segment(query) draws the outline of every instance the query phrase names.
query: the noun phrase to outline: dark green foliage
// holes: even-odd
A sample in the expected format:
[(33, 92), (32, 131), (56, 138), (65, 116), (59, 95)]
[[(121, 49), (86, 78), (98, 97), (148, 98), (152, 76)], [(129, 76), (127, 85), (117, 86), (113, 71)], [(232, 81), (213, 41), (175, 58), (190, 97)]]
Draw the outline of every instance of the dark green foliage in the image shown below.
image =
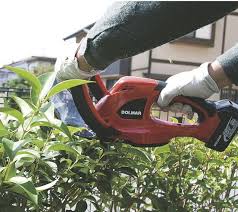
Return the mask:
[[(33, 211), (48, 212), (75, 211), (79, 212), (88, 211), (134, 211), (138, 212), (155, 211), (167, 212), (180, 211), (231, 211), (231, 209), (238, 209), (238, 203), (233, 192), (237, 188), (236, 184), (237, 180), (236, 171), (238, 164), (238, 147), (236, 139), (225, 152), (219, 153), (208, 149), (199, 141), (189, 138), (174, 139), (169, 145), (155, 148), (137, 148), (120, 142), (107, 144), (94, 140), (89, 140), (76, 136), (76, 132), (83, 129), (65, 126), (60, 120), (55, 119), (53, 107), (48, 102), (48, 98), (63, 89), (87, 82), (83, 81), (73, 81), (53, 89), (49, 87), (53, 74), (48, 74), (40, 79), (28, 76), (28, 82), (35, 90), (31, 94), (31, 102), (26, 102), (18, 97), (13, 99), (19, 106), (19, 111), (8, 108), (1, 109), (2, 117), (0, 125), (0, 211)], [(17, 70), (23, 77), (25, 70)]]

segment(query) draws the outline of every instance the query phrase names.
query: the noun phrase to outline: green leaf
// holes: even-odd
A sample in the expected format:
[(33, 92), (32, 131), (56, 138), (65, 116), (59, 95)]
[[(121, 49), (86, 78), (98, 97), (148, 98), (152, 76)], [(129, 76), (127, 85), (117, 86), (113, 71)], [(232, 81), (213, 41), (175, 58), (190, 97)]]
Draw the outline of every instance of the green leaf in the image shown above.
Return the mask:
[(198, 171), (198, 175), (197, 178), (198, 180), (202, 180), (204, 177), (204, 173), (200, 171)]
[(58, 179), (55, 180), (49, 183), (42, 186), (36, 187), (37, 192), (38, 191), (42, 191), (47, 190), (53, 187), (58, 181)]
[(118, 171), (127, 175), (137, 177), (137, 174), (135, 170), (129, 167), (122, 167), (118, 168)]
[(14, 153), (14, 149), (13, 145), (14, 147), (14, 142), (8, 139), (4, 138), (3, 139), (2, 141), (5, 151), (11, 160), (13, 159), (15, 154)]
[(112, 193), (112, 187), (110, 182), (106, 179), (101, 179), (97, 181), (97, 187), (100, 192), (104, 193), (108, 193), (110, 196)]
[(106, 151), (106, 153), (105, 151), (101, 157), (102, 158), (106, 156), (112, 156), (119, 155), (119, 153), (114, 151)]
[(37, 117), (36, 116), (32, 122), (31, 127), (43, 126), (48, 127), (54, 128), (59, 130), (69, 137), (71, 140), (72, 138), (71, 134), (70, 132), (67, 126), (68, 125), (66, 125), (61, 121), (57, 119), (55, 119), (47, 120), (47, 117), (45, 118), (41, 116)]
[(131, 196), (127, 188), (127, 186), (125, 186), (125, 188), (124, 186), (121, 192), (121, 193), (123, 197), (124, 198), (128, 200), (132, 199), (131, 198)]
[(45, 73), (39, 76), (38, 78), (42, 86), (42, 89), (39, 96), (40, 101), (44, 99), (48, 93), (49, 91), (52, 87), (56, 78), (56, 76), (55, 72), (48, 72), (46, 73)]
[(43, 140), (39, 139), (34, 139), (30, 142), (39, 148), (40, 149), (44, 147), (45, 142)]
[(47, 161), (46, 160), (45, 165), (47, 165), (51, 170), (52, 171), (56, 173), (58, 171), (58, 167), (57, 164), (51, 161)]
[(0, 141), (0, 155), (3, 155), (4, 151), (4, 148), (2, 143)]
[(78, 127), (72, 126), (68, 126), (69, 131), (70, 129), (71, 135), (72, 135), (78, 132), (80, 132), (84, 130), (86, 130), (86, 128), (84, 127)]
[(40, 110), (41, 111), (43, 116), (48, 120), (53, 120), (55, 119), (54, 110), (55, 109), (53, 104), (50, 102), (48, 102), (42, 106)]
[(24, 121), (24, 119), (22, 113), (15, 109), (7, 107), (2, 107), (4, 108), (0, 108), (0, 112), (4, 113), (11, 116), (15, 118), (22, 124)]
[(166, 153), (170, 152), (170, 148), (168, 144), (160, 147), (156, 147), (154, 151), (154, 154), (157, 155), (162, 153)]
[(122, 149), (123, 152), (129, 153), (140, 158), (140, 159), (146, 163), (150, 163), (151, 161), (151, 159), (149, 157), (147, 152), (138, 148), (128, 146), (125, 148), (124, 146)]
[(3, 137), (9, 134), (8, 130), (5, 128), (1, 120), (0, 121), (0, 137)]
[(149, 197), (151, 199), (152, 205), (154, 209), (160, 209), (162, 211), (167, 211), (168, 201), (163, 197), (159, 197), (153, 194), (150, 194)]
[(41, 171), (39, 170), (43, 171), (43, 170), (47, 172), (47, 175), (51, 176), (57, 172), (58, 170), (57, 164), (56, 164), (53, 162), (49, 161), (39, 160), (39, 162), (41, 169), (38, 170)]
[(48, 99), (64, 90), (70, 89), (70, 88), (85, 84), (94, 82), (92, 81), (90, 81), (78, 79), (70, 79), (72, 80), (67, 80), (59, 83), (52, 88), (47, 95), (46, 99)]
[(16, 155), (25, 154), (31, 155), (35, 157), (36, 158), (40, 158), (40, 153), (37, 151), (33, 149), (21, 149), (23, 150), (19, 150)]
[(75, 211), (78, 212), (85, 212), (87, 209), (87, 202), (83, 200), (81, 200), (77, 203)]
[(14, 158), (15, 164), (17, 169), (18, 168), (22, 166), (28, 166), (32, 164), (35, 160), (36, 157), (32, 155), (28, 154), (19, 154), (21, 155), (16, 155)]
[[(63, 158), (60, 160), (60, 163), (64, 163), (65, 162), (69, 168), (72, 164), (73, 162), (71, 159)], [(75, 165), (77, 165), (76, 163)]]
[(67, 144), (59, 143), (55, 143), (53, 144), (48, 147), (48, 150), (55, 151), (64, 151), (75, 154), (75, 155), (79, 155), (80, 153), (68, 145)]
[(15, 102), (16, 102), (20, 109), (22, 114), (23, 114), (24, 118), (25, 117), (30, 114), (33, 110), (31, 106), (23, 99), (20, 98), (16, 96), (15, 96), (13, 97), (12, 97)]
[(18, 168), (24, 165), (24, 166), (28, 166), (32, 164), (36, 159), (37, 157), (39, 160), (40, 156), (40, 155), (38, 151), (31, 149), (22, 149), (24, 150), (19, 150), (16, 154), (16, 156), (14, 158), (15, 164), (16, 162), (16, 167)]
[(8, 66), (5, 66), (5, 68), (11, 71), (16, 73), (17, 74), (21, 77), (28, 81), (31, 86), (32, 86), (31, 97), (34, 104), (37, 104), (40, 92), (41, 92), (41, 84), (37, 77), (33, 74), (28, 71), (25, 70), (20, 68)]
[(11, 162), (10, 165), (9, 163), (5, 170), (5, 174), (4, 178), (6, 181), (11, 178), (16, 176), (16, 171), (15, 162)]
[(8, 139), (4, 138), (3, 137), (2, 141), (4, 148), (7, 154), (12, 161), (17, 151), (21, 149), (22, 146), (29, 142), (28, 140), (23, 140), (16, 142), (14, 142)]
[(38, 205), (38, 197), (36, 189), (31, 180), (27, 178), (19, 176), (18, 176), (10, 178), (7, 182), (4, 182), (9, 184), (13, 183), (14, 185), (9, 189), (14, 192), (22, 195), (25, 196), (25, 197), (36, 205)]
[(198, 150), (195, 150), (194, 154), (199, 161), (200, 162), (202, 162), (204, 160), (205, 156), (205, 155), (202, 151)]
[(0, 128), (0, 137), (3, 137), (8, 135), (9, 133), (7, 130), (2, 128), (1, 130)]

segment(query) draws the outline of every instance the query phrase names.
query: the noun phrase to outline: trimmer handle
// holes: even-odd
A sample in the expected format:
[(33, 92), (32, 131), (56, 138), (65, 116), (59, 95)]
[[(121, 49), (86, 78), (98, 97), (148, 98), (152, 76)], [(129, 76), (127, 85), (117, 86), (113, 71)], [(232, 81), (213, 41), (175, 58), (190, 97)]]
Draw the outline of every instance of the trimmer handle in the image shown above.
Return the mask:
[[(170, 104), (177, 102), (190, 105), (192, 107), (193, 111), (197, 113), (199, 118), (198, 122), (199, 121), (200, 122), (204, 120), (204, 118), (206, 118), (213, 115), (216, 111), (216, 106), (215, 108), (214, 102), (200, 98), (196, 97), (180, 96), (178, 96), (174, 98)], [(157, 89), (161, 92), (163, 88), (165, 88), (167, 84), (167, 83), (162, 81), (158, 81), (158, 84)]]
[[(206, 143), (206, 147), (219, 151), (224, 151), (230, 143), (236, 134), (238, 129), (238, 105), (231, 101), (226, 99), (214, 102), (195, 97), (191, 97), (177, 96), (171, 103), (178, 102), (188, 104), (193, 108), (194, 112), (198, 113), (199, 118), (199, 122), (205, 121), (203, 120), (211, 117), (218, 116), (220, 120), (218, 125), (216, 129), (212, 134)], [(166, 85), (166, 83), (162, 81), (159, 81), (158, 88), (161, 91)], [(199, 132), (202, 133), (204, 132)]]

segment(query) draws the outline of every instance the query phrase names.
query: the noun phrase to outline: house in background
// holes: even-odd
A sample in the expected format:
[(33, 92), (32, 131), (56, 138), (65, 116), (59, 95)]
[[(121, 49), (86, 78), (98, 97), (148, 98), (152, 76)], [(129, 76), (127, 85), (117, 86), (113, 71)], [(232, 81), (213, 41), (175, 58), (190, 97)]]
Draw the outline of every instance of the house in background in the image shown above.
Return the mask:
[[(10, 64), (8, 64), (8, 66), (19, 67), (29, 71), (33, 71), (35, 68), (40, 66), (43, 67), (53, 67), (54, 63), (55, 65), (56, 58), (47, 57), (33, 56), (32, 57), (26, 58), (22, 60), (14, 62)], [(0, 86), (5, 82), (10, 81), (8, 80), (16, 79), (18, 76), (14, 73), (2, 67), (1, 69), (0, 67)]]
[[(230, 14), (214, 23), (201, 28), (183, 37), (161, 46), (139, 54), (127, 59), (117, 61), (108, 67), (102, 75), (107, 86), (107, 87), (111, 87), (116, 80), (122, 76), (129, 75), (165, 80), (172, 75), (184, 71), (189, 71), (197, 67), (202, 63), (215, 60), (218, 56), (222, 54), (238, 42), (238, 10), (231, 12)], [(221, 93), (214, 95), (210, 98), (216, 100), (222, 98), (229, 98), (238, 103), (238, 87), (234, 86), (222, 90)], [(87, 33), (93, 25), (92, 24), (70, 35), (63, 39), (67, 41), (79, 43), (80, 41)]]

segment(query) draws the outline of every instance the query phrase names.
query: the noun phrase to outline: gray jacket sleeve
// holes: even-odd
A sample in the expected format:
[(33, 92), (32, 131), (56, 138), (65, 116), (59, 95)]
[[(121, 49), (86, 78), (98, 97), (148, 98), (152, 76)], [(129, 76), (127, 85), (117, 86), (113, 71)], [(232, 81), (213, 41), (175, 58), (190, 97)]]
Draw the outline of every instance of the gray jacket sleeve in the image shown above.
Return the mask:
[(230, 1), (216, 2), (211, 1), (205, 2), (190, 2), (150, 1), (133, 1), (123, 2), (117, 2), (112, 5), (101, 19), (97, 21), (93, 28), (89, 32), (87, 36), (87, 41), (85, 45), (84, 56), (90, 65), (99, 70), (105, 68), (113, 62), (119, 59), (125, 58), (159, 46), (217, 20), (223, 17), (238, 7), (238, 2), (228, 2)]
[(238, 44), (235, 45), (235, 46), (226, 52), (222, 55), (217, 58), (217, 59), (223, 68), (226, 74), (231, 81), (232, 82), (237, 85), (238, 85)]

